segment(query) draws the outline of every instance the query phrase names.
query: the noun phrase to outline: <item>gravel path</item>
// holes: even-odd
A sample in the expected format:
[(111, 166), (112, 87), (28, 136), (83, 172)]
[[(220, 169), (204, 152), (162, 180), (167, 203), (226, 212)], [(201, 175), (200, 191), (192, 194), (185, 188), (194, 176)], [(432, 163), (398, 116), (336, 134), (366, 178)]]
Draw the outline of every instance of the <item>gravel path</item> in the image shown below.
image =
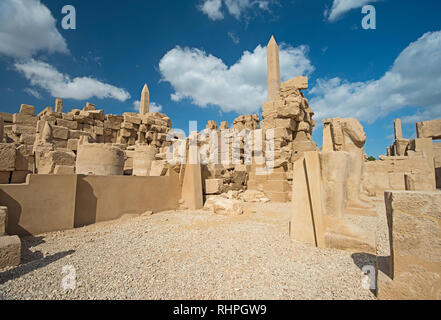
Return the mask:
[[(370, 291), (362, 288), (363, 274), (360, 269), (362, 265), (375, 263), (373, 256), (330, 249), (316, 248), (288, 239), (289, 204), (246, 204), (245, 215), (234, 217), (218, 216), (202, 211), (174, 211), (98, 224), (79, 229), (45, 234), (40, 236), (23, 238), (22, 266), (0, 270), (0, 299), (258, 299), (376, 299)], [(379, 201), (379, 218), (350, 217), (356, 221), (385, 235), (384, 211)], [(63, 266), (74, 266), (76, 274), (76, 289), (63, 291)], [(379, 247), (385, 254), (387, 237), (381, 235)]]

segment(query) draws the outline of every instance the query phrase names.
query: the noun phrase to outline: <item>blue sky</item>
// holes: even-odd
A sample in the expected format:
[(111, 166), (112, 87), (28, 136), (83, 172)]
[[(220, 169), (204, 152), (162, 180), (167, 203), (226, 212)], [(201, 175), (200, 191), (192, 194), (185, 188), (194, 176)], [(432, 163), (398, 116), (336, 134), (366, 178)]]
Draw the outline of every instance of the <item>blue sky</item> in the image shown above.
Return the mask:
[[(64, 98), (65, 111), (82, 107), (87, 100), (109, 113), (133, 112), (144, 83), (148, 84), (154, 107), (170, 116), (174, 127), (188, 131), (188, 121), (196, 119), (201, 130), (208, 120), (232, 122), (239, 114), (258, 113), (266, 97), (266, 44), (273, 33), (280, 46), (282, 80), (305, 74), (310, 78), (310, 88), (304, 93), (310, 101), (318, 125), (326, 117), (355, 117), (361, 121), (367, 134), (366, 152), (377, 157), (392, 141), (394, 118), (402, 117), (404, 136), (415, 138), (415, 121), (441, 118), (441, 1), (427, 0), (420, 1), (310, 0), (275, 1), (271, 0), (216, 0), (156, 1), (134, 0), (126, 1), (2, 0), (0, 4), (0, 111), (15, 113), (21, 103), (33, 104), (38, 111), (54, 104), (55, 96)], [(360, 26), (364, 16), (360, 9), (368, 3), (376, 8), (376, 30), (365, 30)], [(63, 6), (71, 4), (76, 8), (76, 30), (64, 30), (61, 26)], [(314, 132), (314, 140), (321, 146), (321, 125)]]

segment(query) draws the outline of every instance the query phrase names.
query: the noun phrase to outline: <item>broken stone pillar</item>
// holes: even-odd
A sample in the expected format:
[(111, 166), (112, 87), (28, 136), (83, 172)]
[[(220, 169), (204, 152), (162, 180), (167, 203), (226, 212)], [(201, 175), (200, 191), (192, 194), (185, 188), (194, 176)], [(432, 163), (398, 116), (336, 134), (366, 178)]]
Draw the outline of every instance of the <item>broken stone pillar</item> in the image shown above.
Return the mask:
[(58, 113), (62, 113), (63, 111), (63, 100), (59, 98), (57, 98), (55, 102), (55, 112)]
[(441, 119), (437, 119), (435, 120), (420, 122), (419, 121), (416, 125), (417, 129), (417, 138), (422, 138), (441, 139)]
[(281, 82), (280, 77), (279, 49), (279, 48), (275, 40), (274, 36), (272, 36), (268, 44), (267, 49), (267, 70), (268, 92), (268, 101), (274, 101), (279, 91)]
[(150, 101), (149, 90), (147, 84), (145, 84), (142, 91), (141, 96), (139, 113), (141, 116), (147, 114), (145, 113), (149, 113), (149, 107)]
[(124, 171), (125, 155), (124, 151), (119, 148), (110, 145), (102, 144), (90, 144), (86, 143), (86, 144), (79, 145), (76, 163), (76, 174), (91, 175), (106, 176), (123, 175)]
[(154, 146), (140, 145), (136, 146), (134, 155), (133, 160), (133, 169), (132, 176), (149, 176), (152, 165), (152, 163), (155, 159), (156, 154), (158, 154), (158, 149)]
[(394, 122), (394, 128), (395, 140), (402, 139), (403, 137), (402, 132), (402, 128), (401, 119), (395, 119)]
[(316, 152), (305, 152), (303, 156), (294, 163), (291, 222), (290, 227), (290, 237), (295, 240), (317, 246), (353, 251), (360, 251), (370, 253), (375, 253), (376, 248), (374, 235), (368, 233), (344, 217), (343, 212), (346, 183), (348, 169), (347, 166), (350, 162), (350, 155), (346, 152), (328, 152), (323, 154)]
[(377, 295), (379, 299), (408, 300), (440, 300), (441, 290), (441, 192), (423, 192), (391, 191), (385, 193), (385, 202), (389, 233), (390, 254), (385, 264), (382, 257), (377, 257), (378, 278), (377, 283)]

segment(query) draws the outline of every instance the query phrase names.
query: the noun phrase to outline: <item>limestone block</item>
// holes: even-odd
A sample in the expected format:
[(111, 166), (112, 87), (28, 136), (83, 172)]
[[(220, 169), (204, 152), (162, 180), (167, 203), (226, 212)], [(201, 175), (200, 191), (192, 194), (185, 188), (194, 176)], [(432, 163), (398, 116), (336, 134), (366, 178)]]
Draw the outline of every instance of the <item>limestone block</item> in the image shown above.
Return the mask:
[(16, 266), (20, 265), (21, 253), (21, 242), (19, 236), (4, 236), (0, 238), (0, 269), (7, 267)]
[(12, 126), (12, 132), (19, 135), (24, 134), (34, 134), (36, 129), (32, 126), (22, 125), (17, 125), (17, 124)]
[(60, 113), (62, 113), (63, 109), (63, 100), (59, 98), (58, 97), (55, 101), (55, 112)]
[(160, 160), (154, 160), (151, 165), (150, 176), (164, 176), (167, 174), (168, 168), (166, 161)]
[(105, 119), (105, 115), (103, 110), (90, 110), (89, 113), (90, 117), (95, 120), (100, 121), (104, 121)]
[(72, 151), (77, 151), (78, 149), (79, 139), (69, 139), (67, 142), (67, 149), (71, 150)]
[(33, 171), (34, 167), (33, 145), (19, 145), (16, 150), (16, 154), (15, 169), (21, 171)]
[(223, 185), (223, 179), (205, 179), (205, 194), (211, 195), (218, 194), (222, 193)]
[(125, 160), (125, 155), (124, 151), (117, 147), (104, 144), (84, 144), (79, 144), (76, 163), (76, 174), (95, 175), (106, 176), (123, 175), (123, 172)]
[(406, 173), (404, 176), (405, 180), (405, 190), (410, 191), (436, 191), (435, 187), (433, 183), (433, 177), (429, 175), (425, 174), (410, 173)]
[(417, 134), (418, 138), (426, 138), (437, 139), (441, 139), (441, 118), (436, 120), (427, 121), (423, 122), (419, 122), (416, 124), (417, 128)]
[(228, 199), (221, 196), (210, 196), (205, 203), (204, 208), (205, 211), (210, 211), (216, 214), (223, 215), (239, 215), (243, 214), (242, 203), (241, 201), (233, 199)]
[(243, 201), (248, 202), (269, 202), (270, 200), (265, 194), (265, 193), (260, 191), (254, 190), (247, 190), (241, 194), (240, 197)]
[(0, 112), (0, 114), (2, 117), (4, 122), (7, 123), (13, 123), (13, 115), (9, 113), (4, 112)]
[(294, 89), (303, 90), (307, 90), (308, 88), (308, 78), (303, 76), (299, 76), (282, 83), (281, 86), (281, 90), (289, 90)]
[(67, 140), (69, 137), (69, 129), (64, 127), (56, 126), (52, 126), (52, 134), (53, 138), (64, 140)]
[(25, 183), (26, 181), (27, 175), (33, 173), (30, 171), (25, 170), (23, 171), (13, 171), (11, 177), (11, 183), (16, 184)]
[(3, 206), (0, 206), (0, 237), (6, 235), (6, 231), (8, 215), (8, 208)]
[(0, 184), (9, 184), (9, 180), (11, 175), (11, 172), (9, 171), (0, 171)]
[(77, 130), (78, 128), (78, 123), (76, 121), (72, 121), (61, 119), (57, 119), (56, 122), (57, 126), (64, 127), (73, 130)]
[(0, 171), (12, 171), (15, 169), (16, 153), (16, 148), (14, 144), (2, 143), (0, 143)]
[(378, 286), (378, 298), (383, 299), (440, 299), (441, 283), (441, 192), (422, 192), (392, 191), (385, 193), (386, 210), (390, 237), (391, 254), (389, 258), (389, 267), (384, 278), (379, 277)]
[(32, 134), (22, 134), (20, 137), (19, 142), (22, 144), (27, 145), (31, 145), (31, 147), (34, 143), (36, 138), (36, 134), (34, 133)]
[(94, 105), (90, 103), (88, 101), (83, 109), (83, 111), (92, 111), (96, 110), (95, 105)]
[(26, 105), (27, 104), (22, 104), (20, 108), (19, 113), (23, 115), (27, 115), (34, 116), (35, 112), (35, 110), (34, 106)]
[(141, 119), (138, 115), (134, 116), (130, 115), (125, 113), (123, 116), (124, 116), (124, 120), (125, 122), (129, 122), (131, 123), (140, 125), (141, 123)]
[(13, 123), (15, 124), (19, 124), (26, 125), (32, 127), (36, 127), (39, 118), (35, 116), (24, 114), (13, 114)]
[(54, 174), (57, 175), (74, 175), (75, 173), (75, 166), (57, 165), (56, 165), (54, 170)]
[(39, 159), (38, 174), (53, 174), (55, 170), (55, 166), (58, 165), (75, 166), (75, 155), (73, 152), (57, 150), (55, 151), (51, 151), (45, 154)]

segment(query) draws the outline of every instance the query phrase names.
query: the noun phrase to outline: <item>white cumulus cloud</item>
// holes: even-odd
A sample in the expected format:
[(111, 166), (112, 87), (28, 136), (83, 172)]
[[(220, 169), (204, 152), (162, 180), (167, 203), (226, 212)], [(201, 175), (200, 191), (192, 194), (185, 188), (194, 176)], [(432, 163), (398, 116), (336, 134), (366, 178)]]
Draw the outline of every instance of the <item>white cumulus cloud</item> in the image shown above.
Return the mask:
[(203, 2), (199, 5), (199, 9), (204, 13), (212, 20), (220, 20), (224, 18), (224, 12), (222, 8), (225, 6), (229, 14), (234, 16), (238, 20), (243, 16), (245, 12), (255, 9), (264, 10), (268, 11), (270, 5), (273, 0), (203, 0)]
[(404, 49), (399, 55), (390, 69), (380, 79), (363, 82), (351, 82), (338, 78), (318, 80), (316, 86), (308, 92), (314, 97), (309, 101), (316, 114), (316, 118), (323, 119), (329, 117), (354, 117), (360, 120), (370, 123), (393, 112), (405, 107), (418, 107), (417, 113), (402, 119), (407, 122), (411, 122), (441, 117), (441, 31), (427, 33)]
[(66, 41), (58, 31), (56, 27), (56, 21), (47, 7), (38, 0), (0, 0), (0, 54), (6, 55), (15, 58), (28, 58), (39, 51), (43, 51), (51, 53), (57, 52), (66, 53), (68, 52)]
[(347, 12), (351, 10), (363, 7), (363, 6), (374, 2), (380, 1), (382, 0), (334, 0), (332, 6), (330, 10), (325, 10), (325, 17), (329, 20), (327, 21), (333, 22), (337, 20)]
[[(267, 100), (267, 61), (266, 48), (258, 45), (253, 52), (245, 51), (240, 59), (233, 66), (228, 66), (220, 59), (199, 49), (177, 47), (166, 53), (159, 63), (159, 69), (164, 80), (172, 85), (174, 92), (171, 97), (173, 101), (180, 101), (187, 98), (194, 104), (201, 107), (212, 105), (219, 106), (224, 112), (235, 111), (242, 114), (258, 112), (263, 102)], [(307, 56), (308, 52), (308, 46), (293, 47), (281, 44), (280, 48), (281, 80), (286, 80), (299, 75), (308, 75), (315, 70)]]
[(69, 75), (63, 74), (48, 63), (32, 59), (26, 62), (16, 62), (14, 65), (17, 71), (21, 73), (30, 81), (31, 85), (39, 87), (47, 91), (54, 97), (79, 100), (83, 100), (95, 97), (99, 99), (110, 98), (121, 101), (125, 101), (130, 98), (130, 94), (125, 90), (102, 82), (91, 77), (76, 77), (72, 79)]
[[(162, 112), (163, 106), (159, 104), (154, 102), (150, 102), (149, 109), (150, 112)], [(138, 100), (137, 100), (133, 102), (133, 110), (139, 112), (140, 105), (140, 101)]]

